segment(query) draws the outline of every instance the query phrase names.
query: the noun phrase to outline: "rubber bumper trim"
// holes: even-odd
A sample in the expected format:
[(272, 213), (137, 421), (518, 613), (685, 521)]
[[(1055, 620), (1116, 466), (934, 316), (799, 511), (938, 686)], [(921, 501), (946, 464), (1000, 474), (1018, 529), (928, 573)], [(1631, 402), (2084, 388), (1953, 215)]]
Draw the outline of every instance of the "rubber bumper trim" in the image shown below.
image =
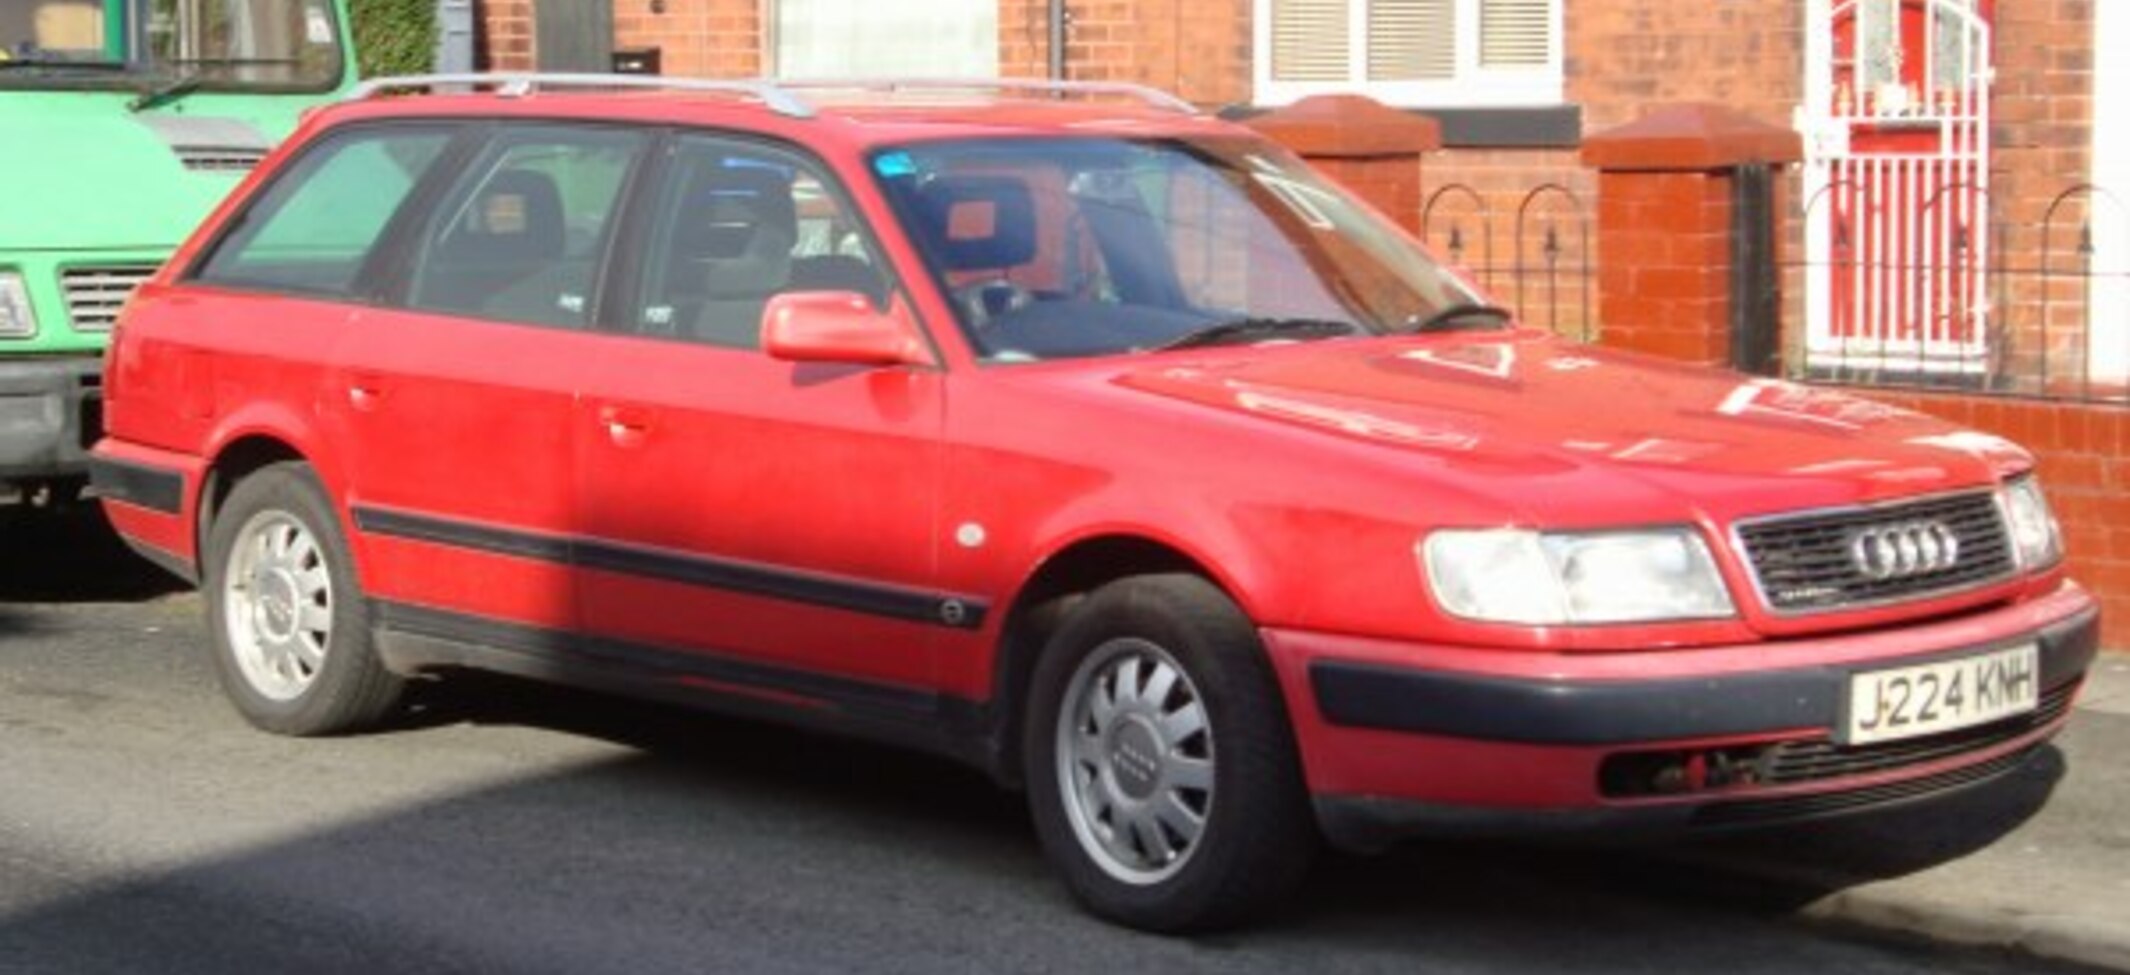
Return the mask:
[(1403, 668), (1326, 659), (1312, 662), (1308, 672), (1318, 709), (1332, 725), (1502, 742), (1562, 745), (1607, 745), (1705, 738), (1836, 725), (1849, 674), (1958, 657), (2035, 640), (2040, 645), (2041, 687), (2053, 687), (2086, 671), (2099, 644), (2099, 611), (2092, 608), (2021, 637), (1916, 656), (1846, 665), (1643, 681), (1529, 680)]
[(88, 464), (91, 485), (97, 496), (107, 500), (125, 503), (170, 515), (181, 514), (183, 509), (184, 479), (181, 472), (138, 463), (91, 455)]

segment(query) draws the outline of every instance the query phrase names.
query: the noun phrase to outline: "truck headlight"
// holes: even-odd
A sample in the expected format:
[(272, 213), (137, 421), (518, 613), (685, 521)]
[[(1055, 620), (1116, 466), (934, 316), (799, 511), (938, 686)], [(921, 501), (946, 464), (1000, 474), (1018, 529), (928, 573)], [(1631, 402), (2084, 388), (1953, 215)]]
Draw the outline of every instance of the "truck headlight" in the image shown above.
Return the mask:
[(34, 335), (37, 330), (36, 319), (30, 303), (25, 281), (19, 272), (0, 271), (0, 337), (23, 337)]
[(1689, 527), (1622, 531), (1544, 533), (1520, 529), (1442, 530), (1430, 534), (1421, 547), (1422, 568), (1437, 599), (1450, 614), (1473, 620), (1534, 625), (1574, 623), (1615, 623), (1715, 618), (1735, 616), (1734, 606), (1702, 536)]
[(2019, 566), (2026, 569), (2042, 568), (2053, 564), (2063, 556), (2060, 528), (2050, 509), (2037, 477), (2029, 475), (2006, 484), (1999, 492), (1999, 499), (2011, 537), (2015, 557)]

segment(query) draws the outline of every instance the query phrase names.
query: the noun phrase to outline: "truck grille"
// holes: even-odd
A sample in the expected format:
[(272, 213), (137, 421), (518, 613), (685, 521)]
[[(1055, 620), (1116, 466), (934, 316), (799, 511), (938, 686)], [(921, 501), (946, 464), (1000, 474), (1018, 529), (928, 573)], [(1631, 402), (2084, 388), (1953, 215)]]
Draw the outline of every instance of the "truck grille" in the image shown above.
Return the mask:
[(137, 287), (155, 272), (154, 265), (128, 265), (68, 268), (61, 272), (61, 283), (73, 328), (77, 331), (107, 331), (112, 327), (121, 308)]
[[(1819, 612), (1898, 601), (1962, 589), (2009, 575), (2014, 568), (2008, 536), (1993, 493), (1979, 492), (1869, 508), (1774, 517), (1741, 524), (1736, 531), (1762, 595), (1770, 608), (1781, 612)], [(1867, 573), (1854, 551), (1860, 535), (1877, 531), (1898, 530), (1918, 525), (1943, 526), (1957, 541), (1957, 554), (1942, 565), (1907, 566), (1892, 572)]]

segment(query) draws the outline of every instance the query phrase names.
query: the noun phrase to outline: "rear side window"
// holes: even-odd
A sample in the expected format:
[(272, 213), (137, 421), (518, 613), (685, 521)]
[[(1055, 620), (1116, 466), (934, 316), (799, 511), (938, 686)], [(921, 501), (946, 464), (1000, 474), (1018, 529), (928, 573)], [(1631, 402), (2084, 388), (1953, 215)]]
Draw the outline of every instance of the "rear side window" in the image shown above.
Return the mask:
[(406, 304), (416, 308), (505, 321), (583, 328), (590, 320), (592, 291), (609, 226), (614, 221), (626, 176), (647, 140), (642, 133), (595, 127), (529, 126), (505, 128), (449, 191), (427, 225), (411, 272)]
[(241, 287), (336, 296), (350, 295), (360, 272), (396, 212), (440, 156), (452, 134), (436, 127), (415, 130), (367, 128), (333, 136), (302, 156), (247, 208), (237, 229), (216, 247), (195, 273), (197, 280)]

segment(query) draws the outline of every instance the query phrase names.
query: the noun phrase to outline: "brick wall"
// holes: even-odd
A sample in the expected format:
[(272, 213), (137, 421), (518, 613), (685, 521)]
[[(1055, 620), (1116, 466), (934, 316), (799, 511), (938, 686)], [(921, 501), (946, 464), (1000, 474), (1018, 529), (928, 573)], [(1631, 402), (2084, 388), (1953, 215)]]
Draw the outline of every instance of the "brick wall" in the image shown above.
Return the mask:
[(477, 65), (484, 70), (526, 70), (533, 67), (533, 16), (531, 0), (480, 0), (477, 30)]
[[(1250, 90), (1250, 0), (1067, 0), (1068, 26), (1066, 37), (1067, 77), (1078, 80), (1118, 80), (1154, 85), (1204, 105), (1247, 104)], [(1048, 0), (1000, 0), (1000, 71), (1007, 76), (1045, 77), (1048, 71)]]
[(2103, 607), (2103, 646), (2130, 649), (2130, 408), (2039, 400), (1859, 389), (1850, 392), (1919, 411), (2011, 439), (2033, 451), (2039, 459), (2041, 477), (2065, 533), (2070, 576), (2095, 592)]

